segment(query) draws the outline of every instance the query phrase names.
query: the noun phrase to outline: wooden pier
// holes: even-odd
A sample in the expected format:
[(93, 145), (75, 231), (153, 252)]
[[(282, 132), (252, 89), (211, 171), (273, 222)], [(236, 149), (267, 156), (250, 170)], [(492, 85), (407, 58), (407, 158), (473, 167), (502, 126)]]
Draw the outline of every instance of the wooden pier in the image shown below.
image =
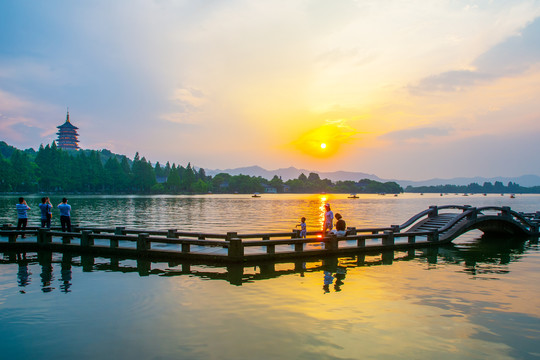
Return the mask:
[(449, 205), (447, 206), (431, 206), (426, 210), (415, 215), (403, 224), (377, 228), (348, 228), (346, 236), (340, 237), (333, 235), (323, 237), (321, 232), (308, 232), (308, 238), (300, 238), (298, 229), (290, 232), (245, 234), (230, 231), (226, 234), (183, 232), (176, 229), (158, 230), (144, 230), (128, 229), (120, 226), (113, 228), (83, 227), (74, 227), (72, 232), (62, 232), (57, 228), (42, 228), (30, 227), (23, 233), (29, 237), (24, 239), (18, 237), (24, 232), (15, 230), (8, 223), (2, 226), (0, 232), (0, 251), (43, 251), (85, 253), (108, 256), (120, 256), (150, 259), (184, 259), (205, 262), (215, 262), (238, 263), (252, 261), (275, 260), (311, 257), (322, 257), (371, 251), (381, 251), (407, 249), (448, 243), (465, 232), (475, 229), (488, 233), (504, 234), (510, 236), (539, 237), (540, 212), (529, 214), (515, 212), (508, 207), (490, 207), (474, 208), (469, 206)]

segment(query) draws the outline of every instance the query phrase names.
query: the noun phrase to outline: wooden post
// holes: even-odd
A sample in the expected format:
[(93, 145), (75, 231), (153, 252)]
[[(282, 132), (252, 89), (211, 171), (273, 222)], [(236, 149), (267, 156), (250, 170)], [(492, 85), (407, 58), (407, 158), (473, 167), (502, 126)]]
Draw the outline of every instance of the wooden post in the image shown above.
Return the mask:
[(501, 215), (503, 217), (511, 217), (511, 208), (507, 206), (503, 206), (502, 208)]
[(228, 254), (229, 258), (238, 259), (243, 258), (244, 254), (244, 247), (241, 239), (239, 238), (231, 238), (230, 240), (229, 238), (229, 243)]
[(168, 229), (167, 232), (167, 238), (178, 238), (177, 231), (177, 229)]
[(149, 260), (143, 259), (137, 259), (137, 269), (139, 276), (149, 276), (151, 269), (151, 263)]
[(90, 230), (83, 230), (81, 236), (81, 247), (89, 247), (94, 245), (94, 240), (91, 236), (92, 231)]
[(294, 248), (295, 252), (302, 252), (303, 250), (303, 246), (304, 244), (300, 242), (301, 243), (296, 243), (294, 244)]
[(7, 241), (10, 243), (15, 243), (18, 235), (18, 233), (14, 232), (13, 232), (9, 234), (8, 237), (9, 240)]
[(467, 215), (467, 219), (470, 220), (476, 220), (477, 218), (477, 208), (475, 207), (469, 207), (468, 210), (472, 212)]
[(298, 229), (294, 229), (293, 228), (292, 233), (291, 239), (301, 238), (300, 237), (300, 230)]
[[(275, 254), (275, 245), (266, 245), (266, 250), (267, 254)], [(270, 240), (270, 236), (266, 235), (262, 237), (263, 242), (264, 241), (268, 241)]]
[(401, 232), (400, 231), (400, 226), (398, 225), (392, 225), (391, 224), (392, 232), (397, 233)]
[(433, 218), (438, 216), (438, 207), (436, 206), (429, 206), (430, 212), (428, 214), (428, 218)]
[(391, 231), (384, 231), (384, 235), (382, 239), (382, 245), (394, 245), (394, 233)]
[(226, 239), (227, 240), (229, 240), (233, 238), (237, 238), (237, 232), (227, 232)]
[(410, 244), (414, 244), (416, 241), (416, 236), (414, 235), (408, 235), (408, 243)]
[(48, 235), (49, 229), (47, 228), (39, 228), (38, 231), (37, 240), (39, 245), (40, 244), (51, 243), (52, 241), (52, 236)]
[(147, 233), (140, 233), (138, 236), (137, 241), (137, 245), (136, 247), (137, 251), (146, 251), (150, 249), (149, 234)]
[(110, 241), (110, 247), (111, 249), (115, 249), (119, 247), (119, 240), (117, 239), (111, 238)]
[(382, 251), (382, 261), (383, 265), (392, 265), (394, 258), (394, 251), (392, 250)]
[(357, 231), (356, 227), (347, 227), (347, 230), (346, 234), (349, 235), (357, 235)]
[(365, 246), (365, 242), (366, 242), (365, 238), (361, 238), (357, 239), (357, 247), (364, 248)]
[(329, 251), (337, 251), (339, 246), (338, 243), (337, 236), (334, 234), (332, 234), (326, 238), (329, 240), (326, 242), (325, 243), (325, 249)]
[(125, 227), (117, 226), (115, 230), (115, 235), (125, 235)]
[(198, 236), (198, 240), (205, 240), (206, 238), (204, 234), (199, 234)]
[(188, 243), (182, 243), (181, 245), (181, 249), (182, 253), (189, 253), (190, 251), (190, 245), (192, 244)]
[[(227, 274), (230, 284), (240, 286), (242, 285), (243, 273), (243, 269), (244, 269), (242, 264), (229, 264), (227, 267)], [(236, 239), (239, 240), (241, 239)]]
[[(70, 244), (71, 240), (71, 236), (62, 236), (62, 243), (65, 244)], [(85, 230), (82, 232), (86, 231), (91, 232), (90, 230)], [(82, 241), (82, 236), (81, 238), (81, 243)]]
[(428, 236), (428, 241), (431, 242), (438, 242), (439, 240), (439, 234), (438, 230), (433, 230)]

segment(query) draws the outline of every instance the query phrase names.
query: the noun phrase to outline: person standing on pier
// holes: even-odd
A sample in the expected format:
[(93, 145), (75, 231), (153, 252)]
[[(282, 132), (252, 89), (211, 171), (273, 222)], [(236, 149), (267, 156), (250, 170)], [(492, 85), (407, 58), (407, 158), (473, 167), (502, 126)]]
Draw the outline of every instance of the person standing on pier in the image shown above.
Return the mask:
[(71, 223), (70, 216), (71, 206), (67, 203), (68, 199), (64, 197), (61, 202), (57, 207), (59, 208), (60, 212), (60, 220), (63, 233), (64, 232), (66, 231), (71, 232)]
[(332, 211), (331, 212), (330, 204), (326, 202), (325, 207), (324, 221), (323, 230), (323, 236), (325, 236), (328, 231), (332, 230), (333, 226), (334, 215)]
[(39, 207), (41, 211), (41, 227), (45, 227), (49, 228), (51, 227), (52, 209), (52, 205), (48, 197), (44, 197), (40, 200), (43, 201), (39, 205)]
[[(21, 230), (24, 231), (26, 230), (28, 218), (27, 211), (31, 209), (27, 204), (24, 198), (20, 196), (19, 201), (19, 202), (16, 206), (17, 214), (18, 216), (17, 231)], [(21, 237), (24, 238), (26, 237), (24, 233), (23, 233)]]

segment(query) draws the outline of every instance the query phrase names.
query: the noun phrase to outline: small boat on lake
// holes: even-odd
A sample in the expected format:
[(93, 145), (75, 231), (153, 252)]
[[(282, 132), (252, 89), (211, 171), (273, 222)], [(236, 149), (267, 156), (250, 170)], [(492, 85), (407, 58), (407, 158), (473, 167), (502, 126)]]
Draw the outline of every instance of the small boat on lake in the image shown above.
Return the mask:
[(358, 194), (351, 194), (347, 197), (349, 198), (354, 199), (360, 198), (356, 195)]
[(254, 198), (260, 198), (261, 197), (258, 192), (255, 193), (251, 196)]

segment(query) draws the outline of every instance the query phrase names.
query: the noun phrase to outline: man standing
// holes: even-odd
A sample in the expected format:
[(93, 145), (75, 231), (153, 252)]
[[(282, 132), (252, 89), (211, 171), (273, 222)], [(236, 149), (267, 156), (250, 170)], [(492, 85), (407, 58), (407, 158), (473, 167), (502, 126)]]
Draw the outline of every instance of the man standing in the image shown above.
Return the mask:
[[(20, 230), (24, 231), (26, 230), (27, 224), (28, 219), (27, 210), (30, 210), (30, 208), (23, 197), (19, 197), (19, 202), (16, 206), (18, 218), (17, 229), (18, 232)], [(25, 233), (23, 233), (21, 237), (25, 239)]]
[(51, 228), (52, 206), (48, 197), (44, 197), (43, 196), (42, 201), (39, 205), (41, 212), (41, 227), (44, 227)]
[(67, 204), (67, 198), (63, 198), (61, 203), (57, 206), (60, 211), (60, 219), (62, 230), (64, 233), (66, 230), (71, 233), (71, 225), (70, 216), (71, 206)]

